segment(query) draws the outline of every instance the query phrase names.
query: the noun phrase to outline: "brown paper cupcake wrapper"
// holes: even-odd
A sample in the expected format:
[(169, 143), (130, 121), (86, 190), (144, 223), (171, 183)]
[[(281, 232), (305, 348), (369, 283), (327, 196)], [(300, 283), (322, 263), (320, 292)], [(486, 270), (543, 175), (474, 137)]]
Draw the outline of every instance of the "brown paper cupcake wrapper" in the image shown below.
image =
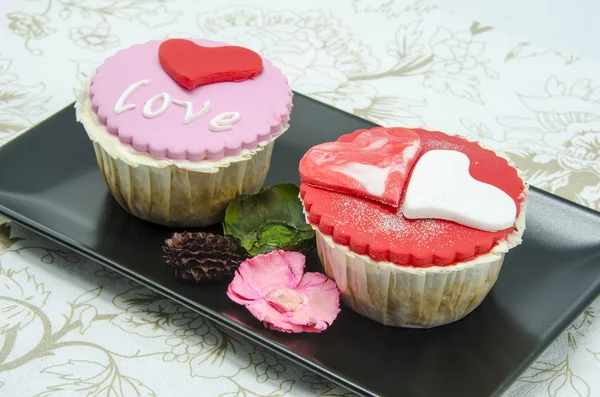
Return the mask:
[(273, 140), (250, 158), (235, 162), (212, 173), (186, 170), (173, 165), (162, 168), (144, 165), (133, 166), (118, 158), (111, 157), (100, 144), (93, 142), (98, 164), (103, 176), (113, 195), (125, 210), (142, 219), (167, 226), (188, 227), (200, 227), (218, 223), (223, 220), (225, 210), (230, 201), (242, 194), (255, 194), (262, 188), (270, 166), (272, 152), (275, 140)]
[(473, 261), (463, 263), (448, 267), (434, 267), (419, 269), (399, 266), (389, 263), (375, 262), (366, 257), (352, 253), (348, 248), (334, 243), (330, 237), (315, 229), (319, 256), (328, 277), (334, 279), (341, 293), (343, 302), (352, 309), (362, 315), (386, 325), (416, 328), (428, 328), (442, 325), (459, 320), (475, 309), (484, 299), (496, 281), (504, 259), (504, 253), (490, 253), (477, 258)]

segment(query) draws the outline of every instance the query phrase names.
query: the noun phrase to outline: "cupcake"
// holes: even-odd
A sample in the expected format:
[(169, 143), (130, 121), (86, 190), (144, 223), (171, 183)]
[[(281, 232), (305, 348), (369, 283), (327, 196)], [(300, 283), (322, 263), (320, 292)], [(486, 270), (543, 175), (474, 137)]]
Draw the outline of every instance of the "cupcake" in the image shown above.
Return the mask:
[(527, 188), (514, 167), (493, 152), (463, 138), (421, 129), (389, 128), (379, 127), (342, 136), (335, 142), (325, 143), (311, 148), (298, 165), (301, 178), (300, 194), (307, 220), (315, 231), (319, 256), (327, 276), (335, 280), (345, 304), (358, 313), (386, 325), (417, 328), (429, 328), (457, 321), (471, 312), (481, 303), (497, 280), (506, 252), (520, 243), (525, 226)]
[(167, 226), (201, 227), (222, 221), (226, 207), (231, 200), (242, 194), (254, 194), (261, 189), (269, 169), (274, 141), (287, 130), (292, 106), (292, 93), (286, 78), (277, 67), (251, 50), (208, 40), (169, 39), (165, 41), (152, 41), (127, 48), (106, 59), (83, 88), (76, 104), (77, 120), (82, 123), (93, 144), (100, 170), (113, 196), (125, 210), (142, 219)]

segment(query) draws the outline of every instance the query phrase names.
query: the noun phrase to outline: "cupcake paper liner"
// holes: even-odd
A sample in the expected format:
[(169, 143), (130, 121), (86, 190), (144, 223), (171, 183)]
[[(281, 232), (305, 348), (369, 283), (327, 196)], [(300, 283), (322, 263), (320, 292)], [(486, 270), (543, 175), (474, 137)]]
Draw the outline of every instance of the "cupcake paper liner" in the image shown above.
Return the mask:
[(335, 281), (341, 293), (342, 301), (351, 309), (362, 315), (385, 325), (412, 328), (430, 328), (447, 324), (461, 319), (478, 307), (488, 294), (497, 280), (506, 252), (520, 244), (525, 228), (528, 185), (524, 189), (525, 200), (521, 203), (519, 215), (515, 222), (515, 229), (504, 240), (500, 240), (489, 253), (475, 257), (474, 259), (449, 266), (434, 266), (421, 268), (400, 266), (389, 262), (377, 262), (367, 256), (354, 253), (347, 247), (333, 242), (331, 236), (325, 235), (313, 225), (315, 231), (318, 254), (326, 275)]
[(217, 172), (201, 172), (187, 170), (172, 164), (162, 168), (139, 164), (134, 166), (118, 158), (112, 157), (98, 142), (93, 142), (99, 168), (112, 194), (122, 207), (131, 214), (148, 221), (171, 227), (201, 227), (222, 222), (225, 210), (230, 201), (242, 194), (253, 194), (258, 192), (262, 187), (270, 167), (271, 157), (275, 139), (248, 158), (230, 163), (227, 167), (219, 168)]
[(335, 280), (341, 293), (343, 302), (358, 313), (385, 325), (415, 328), (430, 328), (450, 323), (459, 320), (479, 306), (496, 281), (504, 259), (504, 253), (492, 253), (479, 257), (472, 263), (467, 262), (447, 267), (411, 268), (383, 262), (375, 262), (361, 255), (354, 254), (346, 247), (334, 243), (331, 238), (316, 230), (318, 253), (327, 276)]

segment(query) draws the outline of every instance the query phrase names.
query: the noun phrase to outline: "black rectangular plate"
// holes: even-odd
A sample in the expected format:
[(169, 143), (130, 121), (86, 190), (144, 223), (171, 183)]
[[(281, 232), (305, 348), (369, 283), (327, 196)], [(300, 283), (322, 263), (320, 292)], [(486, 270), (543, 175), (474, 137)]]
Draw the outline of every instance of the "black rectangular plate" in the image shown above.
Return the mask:
[[(497, 283), (481, 306), (460, 322), (430, 330), (416, 330), (385, 327), (344, 308), (332, 326), (322, 334), (287, 335), (267, 330), (242, 307), (231, 302), (225, 295), (226, 285), (202, 286), (192, 285), (176, 280), (161, 260), (161, 246), (174, 230), (141, 221), (126, 213), (111, 196), (97, 168), (92, 146), (82, 126), (75, 121), (73, 106), (69, 106), (0, 149), (0, 212), (9, 218), (187, 306), (215, 321), (358, 393), (368, 395), (396, 396), (400, 390), (403, 396), (485, 396), (499, 394), (551, 343), (600, 292), (600, 214), (535, 189), (531, 190), (524, 243), (509, 253)], [(298, 181), (297, 164), (308, 147), (373, 124), (300, 95), (296, 95), (290, 131), (277, 140), (267, 184)], [(319, 270), (318, 258), (313, 251), (308, 258), (309, 270)]]

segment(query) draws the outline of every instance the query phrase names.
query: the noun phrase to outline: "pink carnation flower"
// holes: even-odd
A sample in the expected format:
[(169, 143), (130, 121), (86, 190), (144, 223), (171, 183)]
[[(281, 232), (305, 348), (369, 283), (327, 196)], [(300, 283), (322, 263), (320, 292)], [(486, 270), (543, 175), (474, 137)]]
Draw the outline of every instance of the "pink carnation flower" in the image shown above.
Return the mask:
[(340, 310), (339, 305), (339, 291), (334, 281), (319, 273), (304, 273), (305, 261), (305, 256), (297, 252), (289, 252), (278, 250), (246, 260), (239, 267), (228, 289), (227, 294), (231, 300), (244, 306), (259, 320), (268, 328), (284, 332), (313, 332), (318, 333), (324, 330), (333, 322)]

